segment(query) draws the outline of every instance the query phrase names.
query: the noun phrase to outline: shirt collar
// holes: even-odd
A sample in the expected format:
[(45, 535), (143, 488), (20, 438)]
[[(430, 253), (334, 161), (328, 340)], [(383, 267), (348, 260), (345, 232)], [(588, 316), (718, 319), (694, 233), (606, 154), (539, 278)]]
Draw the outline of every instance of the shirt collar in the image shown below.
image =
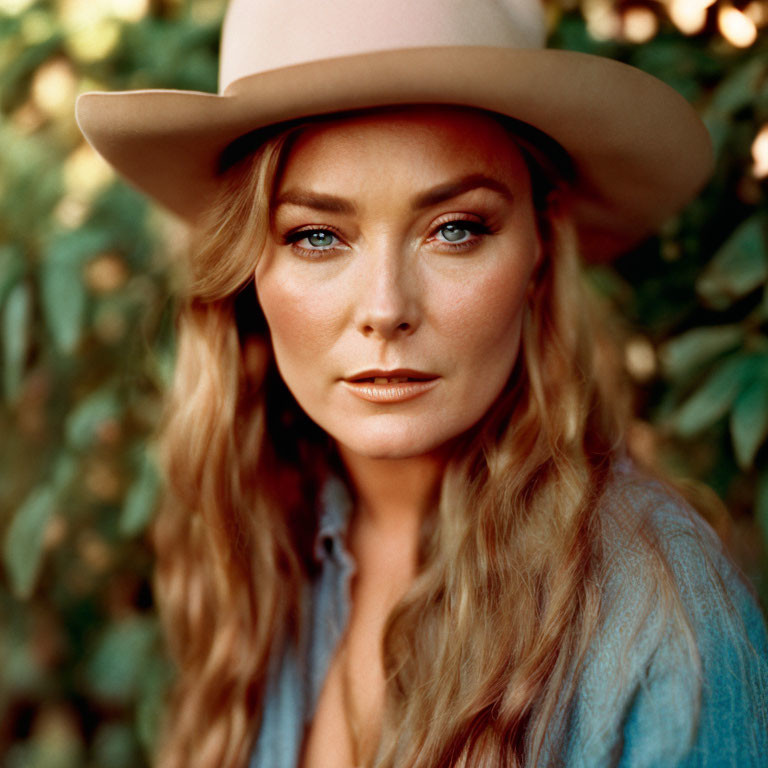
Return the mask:
[(319, 507), (318, 528), (314, 543), (314, 557), (319, 562), (323, 562), (332, 557), (338, 557), (344, 549), (345, 540), (352, 509), (352, 501), (348, 490), (345, 484), (339, 477), (332, 475), (325, 481), (320, 494)]

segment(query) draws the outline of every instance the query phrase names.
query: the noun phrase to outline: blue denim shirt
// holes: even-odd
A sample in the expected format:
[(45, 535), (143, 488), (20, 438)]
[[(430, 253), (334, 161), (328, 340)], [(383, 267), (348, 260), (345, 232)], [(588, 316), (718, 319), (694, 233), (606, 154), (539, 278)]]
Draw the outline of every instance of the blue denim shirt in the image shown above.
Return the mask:
[[(709, 526), (679, 498), (658, 482), (642, 475), (626, 460), (616, 468), (601, 502), (608, 576), (604, 586), (606, 611), (586, 657), (570, 707), (564, 708), (565, 740), (556, 750), (545, 742), (539, 764), (591, 768), (614, 766), (637, 768), (755, 768), (768, 766), (768, 641), (764, 619), (756, 602)], [(289, 646), (271, 666), (262, 721), (249, 768), (294, 768), (298, 765), (305, 730), (311, 721), (333, 654), (345, 630), (350, 610), (350, 584), (356, 564), (344, 545), (351, 506), (345, 486), (337, 479), (328, 482), (323, 494), (314, 554), (321, 566), (319, 578), (307, 587), (305, 624), (309, 629), (300, 647)], [(637, 546), (637, 521), (645, 519), (662, 544), (694, 635), (701, 661), (700, 679), (681, 650), (679, 633), (667, 623), (653, 600), (654, 586), (646, 574), (648, 550)]]

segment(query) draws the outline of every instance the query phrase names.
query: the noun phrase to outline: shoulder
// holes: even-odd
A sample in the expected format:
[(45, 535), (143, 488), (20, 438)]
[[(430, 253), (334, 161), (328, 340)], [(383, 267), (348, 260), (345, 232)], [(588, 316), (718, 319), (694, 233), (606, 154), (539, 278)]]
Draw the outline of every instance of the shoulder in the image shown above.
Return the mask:
[(768, 641), (763, 616), (752, 591), (726, 553), (713, 529), (672, 489), (626, 462), (613, 473), (600, 502), (600, 517), (603, 531), (602, 618), (584, 662), (575, 697), (569, 740), (570, 765), (679, 766), (758, 766), (768, 752)]
[[(716, 533), (698, 512), (675, 490), (660, 480), (642, 472), (629, 462), (620, 465), (613, 473), (600, 502), (600, 516), (603, 534), (603, 584), (606, 601), (606, 621), (628, 609), (643, 608), (646, 615), (638, 614), (637, 621), (646, 624), (659, 612), (679, 609), (692, 625), (699, 643), (706, 644), (724, 633), (735, 638), (743, 635), (763, 645), (765, 641), (765, 623), (752, 588), (728, 555)], [(664, 596), (666, 586), (670, 586), (674, 604), (668, 604)]]

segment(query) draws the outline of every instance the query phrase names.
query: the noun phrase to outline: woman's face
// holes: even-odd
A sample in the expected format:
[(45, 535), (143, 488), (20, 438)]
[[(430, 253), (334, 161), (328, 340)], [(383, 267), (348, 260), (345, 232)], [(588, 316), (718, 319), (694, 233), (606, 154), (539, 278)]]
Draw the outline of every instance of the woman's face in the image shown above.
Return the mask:
[(270, 330), (277, 366), (287, 386), (308, 415), (347, 450), (372, 458), (404, 458), (432, 453), (479, 421), (506, 385), (518, 353), (526, 291), (540, 253), (528, 173), (520, 153), (501, 126), (483, 112), (451, 107), (421, 107), (340, 119), (312, 126), (301, 134), (289, 154), (273, 200), (271, 232), (256, 271), (256, 290)]

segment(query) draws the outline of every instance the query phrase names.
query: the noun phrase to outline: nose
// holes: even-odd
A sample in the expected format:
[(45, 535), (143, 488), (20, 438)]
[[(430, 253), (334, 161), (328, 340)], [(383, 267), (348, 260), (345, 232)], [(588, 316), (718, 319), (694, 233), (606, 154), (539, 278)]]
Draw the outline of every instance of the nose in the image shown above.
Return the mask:
[(394, 249), (382, 250), (381, 252), (369, 254), (369, 258), (363, 260), (365, 273), (358, 299), (357, 328), (365, 337), (376, 337), (387, 340), (411, 335), (420, 323), (419, 280), (413, 269), (409, 268), (408, 261)]

